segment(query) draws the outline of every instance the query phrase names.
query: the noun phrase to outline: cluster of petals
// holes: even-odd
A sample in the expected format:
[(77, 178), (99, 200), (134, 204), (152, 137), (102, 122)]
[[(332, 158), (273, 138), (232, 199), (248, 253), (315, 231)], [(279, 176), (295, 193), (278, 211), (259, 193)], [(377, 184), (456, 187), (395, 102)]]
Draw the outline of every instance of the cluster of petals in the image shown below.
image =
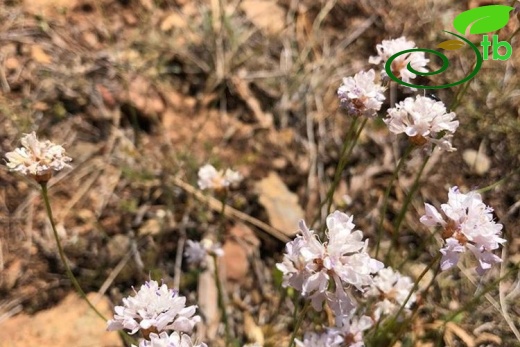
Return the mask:
[(446, 270), (457, 264), (461, 254), (468, 250), (472, 252), (478, 260), (477, 273), (482, 274), (494, 264), (502, 262), (501, 258), (491, 252), (507, 241), (500, 236), (503, 225), (496, 223), (493, 218), (493, 209), (483, 203), (480, 194), (474, 191), (465, 194), (460, 192), (459, 188), (455, 186), (449, 190), (447, 203), (440, 206), (446, 217), (446, 220), (435, 207), (429, 204), (425, 203), (425, 214), (419, 219), (423, 224), (429, 227), (440, 225), (443, 229), (442, 235), (445, 242), (444, 247), (440, 250), (442, 254), (441, 269)]
[(355, 116), (375, 117), (378, 111), (381, 109), (382, 103), (385, 99), (384, 93), (384, 88), (380, 84), (375, 82), (375, 71), (372, 69), (367, 72), (363, 71), (359, 72), (353, 77), (343, 78), (343, 83), (338, 89), (337, 93), (341, 106), (347, 110), (348, 114)]
[(303, 341), (295, 338), (295, 345), (298, 347), (342, 347), (344, 339), (335, 331), (329, 329), (322, 333), (308, 332), (304, 333)]
[[(407, 68), (408, 64), (415, 70), (419, 72), (425, 72), (429, 71), (425, 67), (430, 60), (425, 58), (424, 52), (412, 52), (399, 55), (392, 63), (391, 66), (392, 73), (403, 81), (409, 83), (411, 79), (415, 78), (416, 74), (413, 73)], [(397, 39), (387, 40), (383, 40), (381, 44), (376, 45), (376, 48), (378, 55), (369, 58), (369, 63), (374, 64), (386, 63), (387, 60), (393, 55), (404, 50), (413, 49), (417, 47), (413, 41), (408, 41), (404, 36)], [(383, 68), (382, 74), (386, 74), (386, 72)]]
[(189, 240), (186, 241), (186, 246), (184, 254), (188, 263), (194, 265), (204, 265), (207, 255), (220, 257), (224, 254), (223, 250), (220, 244), (212, 241), (206, 238), (205, 238), (200, 241), (201, 242)]
[(115, 312), (114, 319), (108, 321), (108, 330), (117, 330), (124, 329), (129, 330), (129, 334), (133, 334), (140, 330), (162, 332), (166, 330), (174, 330), (180, 332), (191, 333), (196, 323), (200, 322), (200, 317), (194, 315), (196, 310), (196, 306), (185, 306), (186, 300), (185, 296), (181, 296), (175, 291), (168, 288), (166, 284), (159, 285), (157, 281), (150, 280), (145, 283), (135, 295), (123, 299), (123, 306), (115, 306)]
[(209, 164), (206, 164), (199, 169), (198, 174), (198, 184), (199, 188), (203, 190), (208, 189), (220, 190), (225, 189), (234, 184), (238, 183), (243, 179), (242, 175), (238, 172), (229, 169), (217, 171), (215, 167)]
[(59, 171), (68, 165), (71, 159), (65, 155), (65, 149), (61, 146), (53, 143), (47, 140), (43, 141), (39, 141), (36, 136), (35, 132), (24, 135), (21, 139), (22, 147), (18, 148), (11, 152), (6, 153), (7, 166), (10, 170), (19, 172), (24, 175), (35, 177), (49, 176), (52, 175), (52, 170)]
[(365, 293), (365, 297), (373, 297), (378, 300), (375, 306), (374, 316), (377, 321), (383, 315), (387, 316), (397, 313), (403, 304), (406, 311), (416, 302), (416, 294), (414, 293), (410, 294), (413, 288), (414, 284), (410, 277), (404, 276), (390, 267), (380, 270), (374, 278), (374, 283)]
[(371, 328), (374, 322), (369, 316), (362, 316), (360, 317), (345, 317), (341, 328), (337, 327), (327, 329), (323, 333), (319, 334), (314, 332), (308, 332), (304, 334), (303, 341), (296, 339), (295, 342), (297, 347), (339, 347), (343, 346), (356, 347), (363, 347), (364, 345), (363, 332)]
[(454, 112), (447, 113), (446, 108), (442, 101), (436, 101), (430, 98), (418, 95), (414, 98), (409, 97), (399, 103), (393, 108), (387, 109), (388, 117), (383, 119), (392, 133), (399, 134), (404, 133), (410, 137), (412, 143), (421, 146), (427, 144), (436, 144), (442, 149), (448, 151), (455, 151), (451, 144), (451, 138), (459, 125), (458, 121), (454, 120), (456, 116)]
[[(314, 231), (307, 228), (304, 221), (300, 222), (300, 234), (293, 240), (287, 243), (283, 261), (277, 264), (277, 268), (283, 273), (283, 285), (292, 287), (300, 291), (304, 297), (310, 298), (314, 309), (320, 311), (325, 300), (333, 310), (337, 319), (336, 324), (341, 325), (342, 318), (350, 316), (356, 305), (344, 288), (349, 285), (361, 291), (372, 284), (372, 274), (377, 272), (384, 267), (383, 263), (371, 258), (367, 252), (368, 240), (362, 241), (363, 235), (360, 230), (354, 230), (353, 217), (339, 211), (335, 211), (326, 218), (328, 241), (324, 242), (319, 241)], [(335, 291), (330, 291), (329, 287), (334, 287)]]
[[(207, 347), (206, 343), (194, 344), (189, 335), (176, 332), (174, 332), (169, 335), (165, 332), (161, 332), (160, 334), (151, 333), (148, 340), (142, 340), (139, 345), (139, 347)], [(138, 346), (132, 345), (132, 347), (136, 347)]]

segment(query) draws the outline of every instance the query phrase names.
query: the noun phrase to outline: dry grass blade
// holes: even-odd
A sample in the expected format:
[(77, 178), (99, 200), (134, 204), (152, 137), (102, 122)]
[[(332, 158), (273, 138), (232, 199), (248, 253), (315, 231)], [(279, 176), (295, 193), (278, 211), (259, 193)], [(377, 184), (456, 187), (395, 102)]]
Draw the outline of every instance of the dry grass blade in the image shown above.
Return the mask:
[[(227, 217), (233, 217), (255, 226), (282, 242), (287, 242), (291, 240), (280, 231), (259, 220), (248, 215), (227, 205), (224, 212)], [(201, 191), (177, 177), (173, 177), (173, 183), (209, 206), (213, 211), (222, 211), (222, 203), (217, 199), (213, 197), (204, 195)]]

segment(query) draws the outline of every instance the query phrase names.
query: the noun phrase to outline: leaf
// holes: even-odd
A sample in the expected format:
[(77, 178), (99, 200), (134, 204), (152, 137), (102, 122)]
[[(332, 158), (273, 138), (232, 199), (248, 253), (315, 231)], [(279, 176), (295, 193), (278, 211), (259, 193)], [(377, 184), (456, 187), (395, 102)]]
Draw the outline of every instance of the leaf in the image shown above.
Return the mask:
[(440, 43), (435, 47), (447, 50), (457, 50), (463, 47), (464, 46), (464, 42), (459, 40), (453, 39), (451, 40), (447, 40)]
[(505, 26), (509, 19), (509, 12), (515, 8), (503, 5), (490, 5), (476, 8), (463, 12), (456, 16), (453, 22), (455, 29), (464, 35), (469, 27), (469, 34), (482, 34), (498, 30)]

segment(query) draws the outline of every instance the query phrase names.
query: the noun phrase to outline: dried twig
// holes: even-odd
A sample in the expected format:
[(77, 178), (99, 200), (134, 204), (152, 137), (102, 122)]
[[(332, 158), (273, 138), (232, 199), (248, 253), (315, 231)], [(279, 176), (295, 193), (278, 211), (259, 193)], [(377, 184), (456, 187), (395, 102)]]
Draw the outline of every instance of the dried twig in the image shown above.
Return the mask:
[[(290, 238), (275, 228), (234, 208), (230, 206), (226, 206), (225, 211), (225, 216), (236, 218), (253, 225), (279, 240), (285, 243), (286, 242), (290, 241)], [(212, 210), (221, 211), (222, 207), (222, 202), (213, 197), (204, 195), (201, 191), (177, 177), (173, 177), (173, 183), (187, 192), (193, 195), (197, 199), (207, 204)]]

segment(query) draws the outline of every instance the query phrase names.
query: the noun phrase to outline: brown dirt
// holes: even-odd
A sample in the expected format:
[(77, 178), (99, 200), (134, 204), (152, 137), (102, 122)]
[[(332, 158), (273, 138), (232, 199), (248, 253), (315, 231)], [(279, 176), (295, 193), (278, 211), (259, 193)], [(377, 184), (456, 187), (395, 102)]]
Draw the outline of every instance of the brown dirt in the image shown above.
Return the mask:
[[(180, 278), (175, 266), (179, 241), (215, 232), (218, 224), (218, 208), (207, 208), (208, 199), (198, 197), (178, 183), (196, 185), (197, 168), (207, 162), (239, 170), (247, 179), (228, 197), (230, 206), (266, 224), (271, 222), (254, 187), (274, 170), (291, 192), (295, 193), (309, 223), (314, 219), (333, 175), (342, 142), (351, 120), (339, 110), (335, 92), (342, 78), (369, 67), (367, 61), (379, 41), (405, 35), (422, 47), (431, 47), (456, 14), (468, 9), (464, 2), (438, 1), (307, 1), (265, 0), (255, 13), (252, 0), (215, 6), (225, 1), (10, 0), (0, 6), (0, 141), (2, 155), (16, 147), (21, 134), (36, 130), (40, 136), (65, 145), (74, 166), (53, 178), (50, 190), (54, 212), (68, 258), (86, 292), (104, 290), (114, 304), (149, 277), (172, 283)], [(487, 61), (456, 111), (461, 125), (453, 143), (458, 152), (433, 156), (400, 236), (400, 255), (412, 257), (419, 267), (430, 258), (421, 244), (428, 233), (418, 222), (424, 200), (438, 206), (447, 199), (447, 188), (456, 184), (464, 190), (486, 187), (506, 177), (506, 181), (483, 194), (485, 202), (494, 207), (497, 218), (505, 225), (509, 268), (518, 264), (520, 202), (520, 104), (518, 76), (520, 46), (516, 37), (510, 62)], [(64, 273), (35, 183), (0, 169), (0, 328), (11, 330), (14, 313), (43, 315), (44, 310), (61, 306), (73, 289)], [(228, 282), (236, 337), (243, 344), (261, 329), (266, 346), (275, 346), (289, 338), (289, 299), (280, 295), (273, 282), (273, 265), (280, 260), (284, 244), (259, 225), (253, 225), (233, 213), (227, 221), (228, 245), (242, 264), (247, 257), (247, 270), (239, 266)], [(341, 180), (334, 206), (355, 216), (355, 224), (373, 240), (385, 188), (391, 177), (396, 154), (402, 153), (405, 143), (389, 137), (383, 126), (375, 120), (367, 126)], [(447, 338), (436, 331), (438, 319), (472, 299), (479, 281), (451, 272), (425, 297), (423, 314), (412, 327), (419, 346), (436, 346)], [(465, 314), (460, 324), (476, 340), (490, 329), (507, 347), (518, 343), (501, 314), (493, 306), (494, 290), (490, 298), (481, 301), (477, 314)], [(399, 188), (392, 192), (386, 227), (387, 234), (421, 161), (418, 154), (401, 175)], [(484, 148), (491, 163), (490, 170), (479, 176), (463, 159), (463, 150)], [(196, 303), (197, 272), (183, 264), (179, 287), (191, 303)], [(231, 231), (246, 221), (250, 240), (245, 243)], [(463, 346), (460, 330), (451, 326), (452, 346)], [(453, 101), (456, 90), (446, 89), (437, 94), (447, 104)], [(513, 19), (500, 35), (506, 37), (519, 27)], [(520, 308), (512, 296), (509, 311), (517, 319)], [(50, 346), (37, 337), (24, 345)], [(506, 289), (514, 286), (513, 276), (503, 282)], [(456, 63), (467, 68), (472, 63), (462, 58)], [(210, 346), (223, 345), (218, 337)], [(348, 193), (349, 204), (341, 198)]]

